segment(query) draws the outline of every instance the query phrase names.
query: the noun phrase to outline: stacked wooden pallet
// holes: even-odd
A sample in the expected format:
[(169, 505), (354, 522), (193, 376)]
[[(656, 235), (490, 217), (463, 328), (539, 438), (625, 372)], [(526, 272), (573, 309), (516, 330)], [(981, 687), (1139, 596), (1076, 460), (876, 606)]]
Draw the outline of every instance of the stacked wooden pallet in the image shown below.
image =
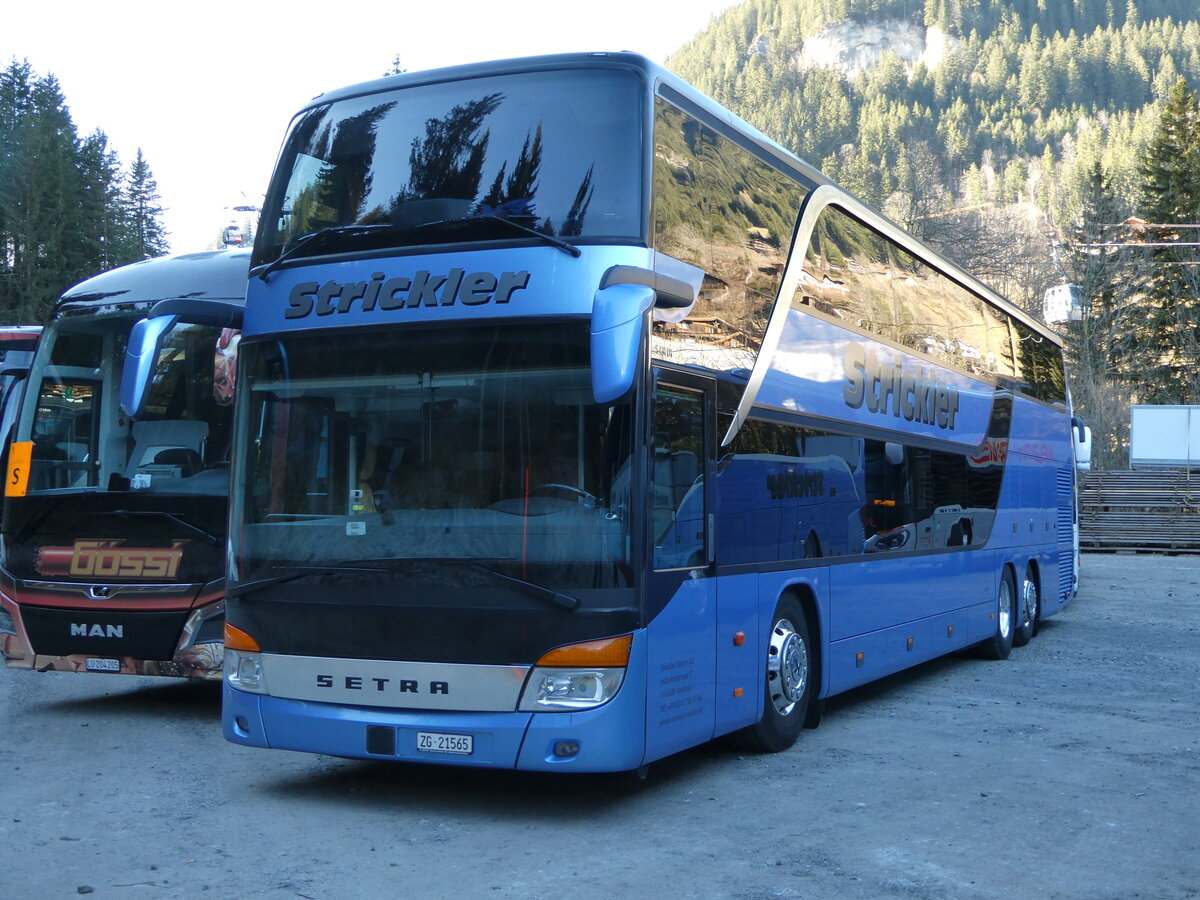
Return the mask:
[(1179, 553), (1200, 552), (1200, 472), (1183, 469), (1140, 469), (1134, 470), (1083, 472), (1080, 481), (1080, 548), (1103, 551), (1134, 551)]

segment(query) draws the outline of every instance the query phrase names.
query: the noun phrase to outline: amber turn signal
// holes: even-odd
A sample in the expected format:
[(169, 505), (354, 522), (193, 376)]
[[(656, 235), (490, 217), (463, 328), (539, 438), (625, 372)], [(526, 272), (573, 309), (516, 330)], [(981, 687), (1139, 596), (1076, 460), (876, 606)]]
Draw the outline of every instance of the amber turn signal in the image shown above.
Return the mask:
[(224, 626), (224, 643), (227, 648), (247, 652), (261, 652), (261, 648), (256, 640), (247, 633), (226, 622)]
[(632, 642), (632, 634), (597, 640), (562, 646), (549, 651), (539, 658), (536, 665), (540, 667), (625, 667), (628, 663)]

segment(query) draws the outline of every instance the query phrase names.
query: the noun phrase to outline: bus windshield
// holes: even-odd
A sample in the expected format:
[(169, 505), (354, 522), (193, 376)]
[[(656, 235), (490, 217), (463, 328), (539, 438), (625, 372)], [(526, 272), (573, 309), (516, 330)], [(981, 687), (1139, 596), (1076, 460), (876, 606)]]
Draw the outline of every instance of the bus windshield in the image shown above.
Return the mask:
[[(344, 99), (311, 108), (297, 117), (286, 141), (264, 213), (252, 265), (273, 262), (286, 252), (290, 256), (487, 240), (531, 240), (529, 232), (568, 239), (644, 242), (645, 228), (641, 215), (641, 84), (632, 73), (566, 70), (505, 75), (424, 85)], [(311, 235), (330, 238), (312, 242)]]
[(553, 589), (627, 587), (630, 583), (628, 513), (633, 418), (627, 402), (600, 406), (592, 399), (586, 322), (561, 322), (552, 324), (441, 329), (358, 330), (256, 342), (243, 348), (247, 449), (234, 499), (234, 580), (242, 583), (280, 577), (296, 567), (395, 567), (412, 560), (469, 565)]
[(125, 311), (111, 314), (66, 315), (53, 323), (45, 337), (50, 352), (43, 366), (31, 372), (38, 393), (31, 412), (24, 413), (19, 439), (33, 442), (28, 495), (67, 491), (138, 492), (227, 496), (228, 472), (233, 353), (238, 341), (229, 334), (208, 326), (178, 325), (168, 333), (158, 357), (144, 415), (134, 423), (115, 415), (116, 391), (129, 330), (142, 313)]

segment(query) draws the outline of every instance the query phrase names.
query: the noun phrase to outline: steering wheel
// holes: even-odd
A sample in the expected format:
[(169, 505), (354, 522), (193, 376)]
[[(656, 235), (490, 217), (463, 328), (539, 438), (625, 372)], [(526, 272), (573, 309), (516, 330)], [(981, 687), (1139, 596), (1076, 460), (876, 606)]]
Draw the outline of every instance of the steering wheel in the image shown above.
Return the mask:
[(564, 483), (545, 483), (533, 489), (530, 494), (540, 494), (544, 492), (556, 492), (566, 494), (575, 499), (578, 504), (589, 509), (594, 509), (600, 505), (599, 498), (579, 488)]

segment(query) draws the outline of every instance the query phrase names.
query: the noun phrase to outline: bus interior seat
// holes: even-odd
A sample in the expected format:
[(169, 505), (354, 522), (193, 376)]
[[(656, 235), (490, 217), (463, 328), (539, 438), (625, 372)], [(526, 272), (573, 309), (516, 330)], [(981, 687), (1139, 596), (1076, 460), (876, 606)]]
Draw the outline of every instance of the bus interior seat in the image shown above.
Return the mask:
[(148, 466), (157, 465), (178, 465), (178, 463), (159, 459), (160, 454), (166, 451), (176, 450), (193, 451), (202, 461), (205, 441), (208, 435), (208, 423), (198, 420), (158, 420), (134, 422), (132, 430), (134, 445), (127, 471), (131, 474)]

